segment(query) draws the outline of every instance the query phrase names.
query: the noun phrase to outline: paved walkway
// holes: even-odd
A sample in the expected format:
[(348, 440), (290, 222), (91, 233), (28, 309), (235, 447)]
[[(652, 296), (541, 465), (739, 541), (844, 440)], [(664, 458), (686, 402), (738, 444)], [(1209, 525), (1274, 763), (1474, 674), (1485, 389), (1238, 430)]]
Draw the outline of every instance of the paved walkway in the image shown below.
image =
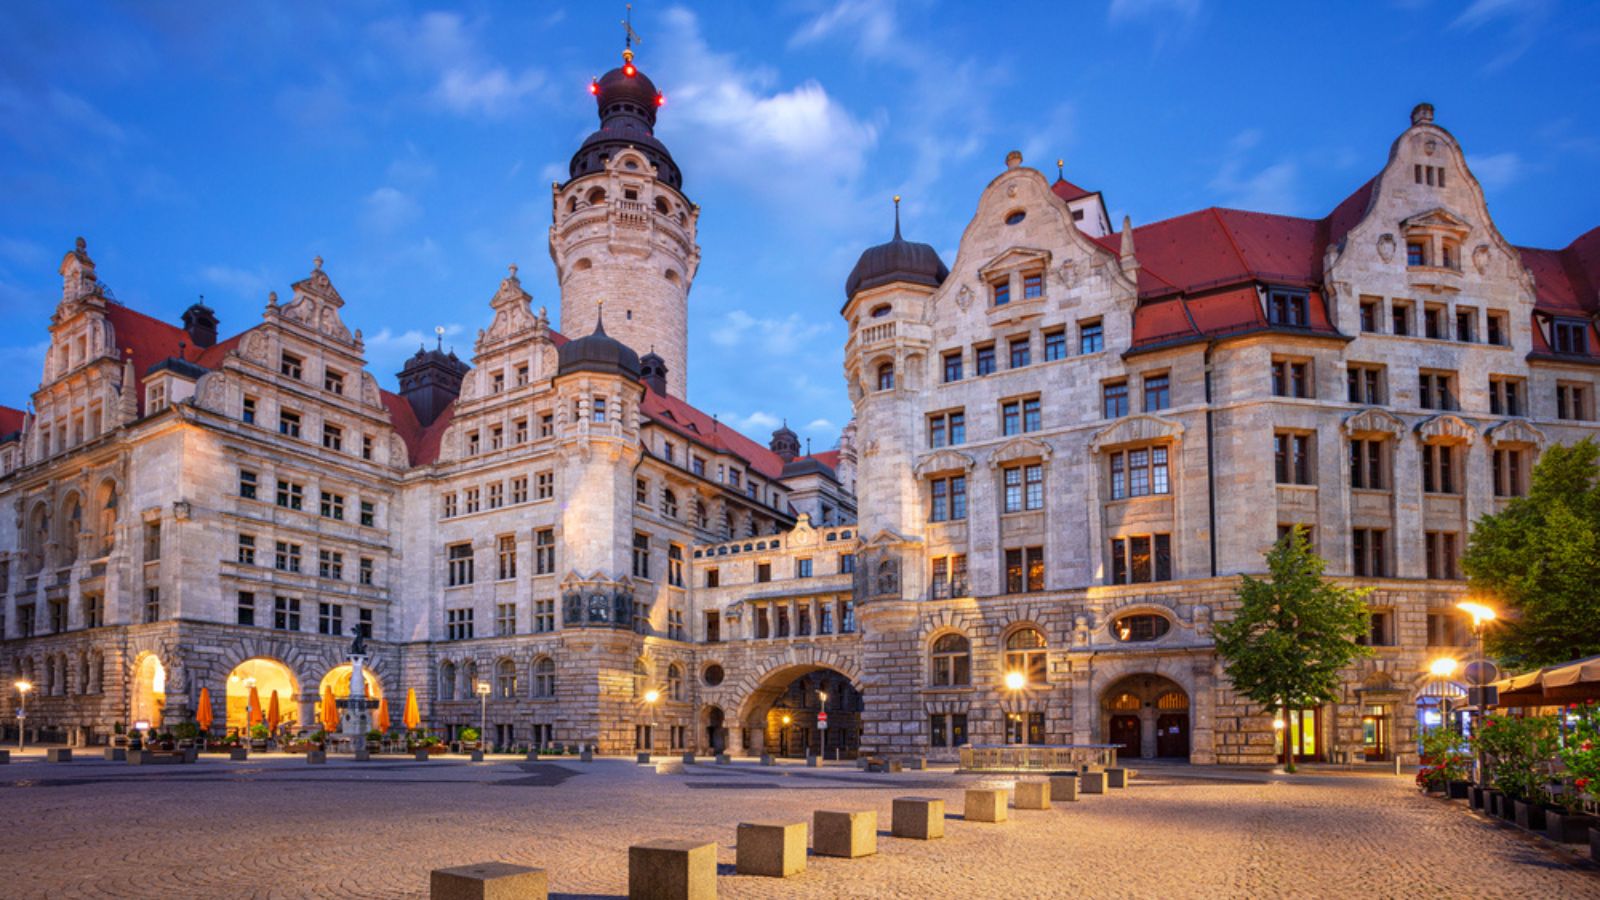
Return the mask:
[[(850, 767), (703, 765), (663, 774), (622, 761), (527, 763), (517, 760), (305, 764), (301, 758), (259, 757), (239, 764), (212, 757), (192, 766), (134, 767), (88, 759), (53, 766), (32, 755), (0, 769), (0, 894), (9, 897), (416, 897), (425, 895), (429, 869), (495, 859), (548, 868), (553, 895), (607, 897), (625, 894), (628, 843), (660, 836), (719, 841), (724, 897), (1165, 897), (1600, 897), (1600, 872), (1577, 865), (1516, 832), (1415, 792), (1404, 778), (1331, 774), (1287, 777), (1266, 773), (1165, 767), (1147, 770), (1134, 787), (1044, 811), (1012, 811), (1011, 822), (995, 825), (959, 821), (963, 787), (1008, 782), (938, 771), (869, 776)], [(734, 830), (740, 820), (808, 818), (817, 808), (871, 808), (880, 811), (879, 854), (855, 861), (810, 857), (806, 873), (783, 881), (732, 875)], [(945, 797), (950, 817), (945, 840), (925, 843), (887, 837), (891, 799), (906, 794)]]

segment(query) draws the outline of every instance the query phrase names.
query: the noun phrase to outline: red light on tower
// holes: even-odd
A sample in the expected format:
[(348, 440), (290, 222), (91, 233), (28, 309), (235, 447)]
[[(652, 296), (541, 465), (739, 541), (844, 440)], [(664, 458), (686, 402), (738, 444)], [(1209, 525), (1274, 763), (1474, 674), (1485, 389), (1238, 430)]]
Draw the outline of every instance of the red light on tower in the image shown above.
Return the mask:
[(589, 93), (592, 95), (598, 96), (599, 90), (597, 79), (591, 81), (591, 83), (588, 87)]
[(630, 62), (626, 62), (623, 67), (623, 71), (624, 75), (631, 78), (635, 76), (637, 72), (636, 67)]
[(664, 94), (658, 93), (656, 97), (656, 104), (659, 108), (666, 104), (666, 99)]

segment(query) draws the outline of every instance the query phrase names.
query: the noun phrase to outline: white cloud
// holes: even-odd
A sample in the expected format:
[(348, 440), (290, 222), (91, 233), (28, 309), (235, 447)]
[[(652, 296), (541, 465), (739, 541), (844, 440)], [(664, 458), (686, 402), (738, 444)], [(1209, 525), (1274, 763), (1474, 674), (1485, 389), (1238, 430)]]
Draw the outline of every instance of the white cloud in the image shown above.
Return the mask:
[(894, 3), (886, 0), (841, 0), (832, 7), (812, 18), (790, 38), (790, 48), (814, 44), (826, 39), (842, 35), (854, 39), (859, 52), (868, 56), (884, 56), (899, 45)]
[(382, 233), (391, 233), (399, 230), (420, 218), (421, 206), (412, 196), (394, 187), (386, 185), (378, 188), (363, 199), (363, 223), (371, 230)]
[(391, 162), (387, 170), (387, 177), (390, 182), (417, 185), (432, 181), (436, 174), (436, 167), (413, 143), (408, 141), (405, 146), (405, 153)]
[(490, 117), (500, 117), (515, 111), (523, 99), (538, 90), (545, 82), (544, 73), (530, 69), (513, 76), (505, 67), (495, 67), (489, 70), (453, 69), (444, 73), (431, 96), (452, 111), (465, 114), (475, 113)]
[(1114, 26), (1135, 24), (1149, 27), (1154, 34), (1154, 50), (1158, 52), (1170, 40), (1186, 36), (1199, 20), (1202, 9), (1201, 0), (1111, 0), (1107, 13), (1108, 22)]
[(0, 260), (27, 269), (37, 268), (49, 262), (51, 258), (50, 252), (43, 245), (25, 239), (0, 237)]
[(515, 72), (492, 59), (481, 47), (478, 35), (484, 23), (466, 21), (460, 14), (452, 12), (429, 12), (413, 19), (391, 19), (374, 26), (373, 31), (380, 41), (388, 45), (398, 58), (435, 79), (435, 84), (427, 96), (436, 106), (457, 114), (490, 117), (504, 117), (519, 109), (523, 101), (540, 90), (546, 82), (546, 75), (538, 68), (528, 67)]
[(804, 431), (815, 432), (821, 431), (828, 432), (837, 430), (838, 426), (830, 420), (825, 418), (817, 418), (808, 423), (804, 427)]
[(258, 269), (254, 271), (234, 266), (218, 264), (202, 267), (196, 274), (197, 280), (203, 284), (242, 298), (265, 300), (271, 285), (271, 280), (264, 270)]
[(760, 351), (765, 357), (782, 359), (789, 358), (829, 332), (829, 326), (813, 319), (809, 321), (795, 312), (783, 318), (758, 318), (741, 309), (735, 309), (723, 316), (719, 323), (709, 334), (711, 342), (720, 347)]
[[(374, 333), (363, 335), (365, 344), (368, 350), (385, 352), (397, 350), (411, 350), (423, 346), (434, 346), (438, 338), (437, 333), (431, 330), (425, 333), (415, 328), (397, 332), (387, 326)], [(465, 333), (465, 327), (460, 323), (448, 323), (441, 326), (445, 329), (444, 336), (447, 340)]]
[(1493, 72), (1517, 60), (1527, 52), (1542, 34), (1544, 25), (1550, 14), (1552, 5), (1544, 0), (1475, 0), (1452, 22), (1450, 27), (1471, 30), (1490, 24), (1497, 25), (1496, 40), (1499, 51), (1485, 66), (1485, 70)]
[(1522, 172), (1524, 164), (1517, 152), (1504, 152), (1485, 156), (1468, 156), (1466, 161), (1469, 169), (1485, 189), (1497, 189), (1506, 187), (1515, 182)]
[(1297, 213), (1301, 208), (1299, 181), (1299, 166), (1293, 160), (1283, 160), (1258, 168), (1249, 163), (1250, 152), (1260, 143), (1261, 133), (1252, 128), (1236, 135), (1230, 142), (1228, 151), (1217, 173), (1208, 184), (1222, 196), (1220, 205), (1254, 211), (1288, 214)]
[(782, 422), (781, 418), (768, 412), (758, 410), (742, 416), (736, 413), (725, 413), (720, 416), (720, 420), (731, 426), (736, 430), (749, 436), (759, 435), (777, 429)]

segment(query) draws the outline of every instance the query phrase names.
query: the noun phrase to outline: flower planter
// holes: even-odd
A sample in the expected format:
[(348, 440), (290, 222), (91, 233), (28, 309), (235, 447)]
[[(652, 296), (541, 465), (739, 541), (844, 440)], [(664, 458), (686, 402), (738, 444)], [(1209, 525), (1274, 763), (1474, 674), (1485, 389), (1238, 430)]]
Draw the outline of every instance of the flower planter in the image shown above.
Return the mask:
[(1589, 828), (1589, 836), (1591, 860), (1600, 865), (1600, 828), (1594, 827)]
[(1469, 783), (1465, 781), (1451, 781), (1447, 783), (1447, 797), (1452, 800), (1468, 799), (1468, 795)]
[(1594, 817), (1579, 813), (1569, 813), (1562, 807), (1545, 807), (1546, 834), (1551, 840), (1560, 843), (1583, 844), (1595, 830), (1599, 823)]
[(1514, 820), (1518, 827), (1532, 831), (1543, 831), (1546, 825), (1545, 818), (1545, 810), (1542, 804), (1520, 800), (1513, 801), (1514, 809)]
[(1486, 808), (1487, 804), (1487, 789), (1479, 785), (1470, 785), (1468, 792), (1469, 805), (1471, 809), (1478, 810), (1482, 810)]

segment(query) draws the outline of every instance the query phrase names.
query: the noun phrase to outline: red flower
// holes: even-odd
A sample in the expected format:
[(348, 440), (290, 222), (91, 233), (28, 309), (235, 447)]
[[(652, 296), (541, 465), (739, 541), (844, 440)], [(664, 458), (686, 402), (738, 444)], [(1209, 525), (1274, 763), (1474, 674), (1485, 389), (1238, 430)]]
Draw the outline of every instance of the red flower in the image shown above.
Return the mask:
[(1585, 752), (1590, 752), (1593, 748), (1593, 743), (1590, 741), (1584, 741), (1580, 746), (1581, 750)]
[(1580, 778), (1575, 781), (1575, 785), (1579, 791), (1586, 791), (1590, 780), (1591, 779), (1586, 778)]

